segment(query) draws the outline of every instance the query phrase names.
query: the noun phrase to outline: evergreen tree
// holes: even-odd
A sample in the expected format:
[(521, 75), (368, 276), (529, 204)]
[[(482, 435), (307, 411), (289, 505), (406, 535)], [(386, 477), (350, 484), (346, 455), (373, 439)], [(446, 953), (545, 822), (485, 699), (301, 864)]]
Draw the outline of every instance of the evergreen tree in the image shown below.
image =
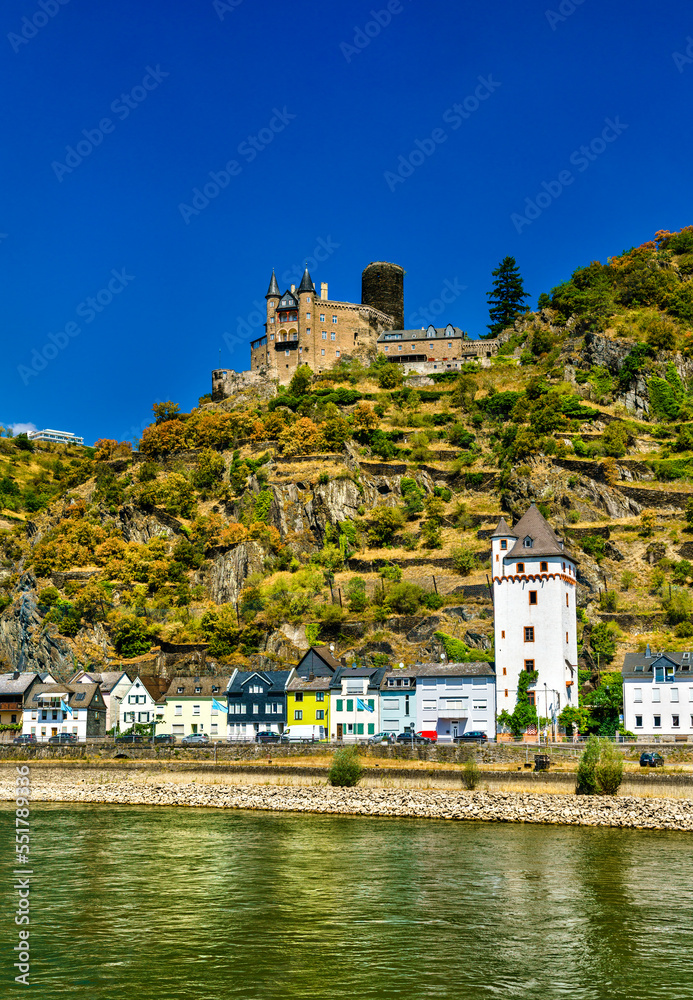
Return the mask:
[(488, 293), (489, 313), (491, 322), (488, 326), (491, 338), (497, 335), (503, 330), (512, 324), (518, 315), (522, 314), (525, 310), (525, 299), (530, 297), (524, 290), (523, 282), (515, 257), (506, 256), (492, 273), (494, 279), (492, 291)]

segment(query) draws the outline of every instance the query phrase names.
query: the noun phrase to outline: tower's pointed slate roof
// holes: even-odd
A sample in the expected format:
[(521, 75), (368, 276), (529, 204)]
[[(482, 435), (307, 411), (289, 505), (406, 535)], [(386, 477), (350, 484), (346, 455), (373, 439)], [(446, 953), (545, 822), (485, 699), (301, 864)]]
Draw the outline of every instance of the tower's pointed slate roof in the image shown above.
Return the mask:
[(516, 533), (508, 525), (504, 517), (501, 517), (497, 527), (493, 533), (492, 538), (497, 537), (518, 537)]
[(276, 277), (274, 269), (273, 269), (268, 291), (265, 297), (267, 298), (272, 297), (280, 297), (281, 294)]
[[(516, 543), (504, 559), (510, 561), (530, 555), (534, 556), (565, 555), (562, 541), (556, 534), (533, 503), (515, 526), (513, 533), (517, 539)], [(532, 541), (532, 546), (525, 546), (524, 541), (529, 537)]]
[(315, 292), (315, 287), (310, 275), (307, 264), (300, 284), (298, 288), (298, 292)]

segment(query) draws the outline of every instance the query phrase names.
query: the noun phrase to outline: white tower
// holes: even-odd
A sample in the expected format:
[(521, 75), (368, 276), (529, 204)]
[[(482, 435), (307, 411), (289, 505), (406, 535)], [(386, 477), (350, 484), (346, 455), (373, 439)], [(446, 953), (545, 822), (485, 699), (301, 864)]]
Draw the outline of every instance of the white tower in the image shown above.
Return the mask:
[(556, 535), (533, 503), (513, 530), (502, 517), (492, 537), (492, 568), (498, 713), (504, 709), (512, 713), (516, 704), (519, 677), (523, 670), (538, 671), (537, 682), (529, 689), (530, 699), (534, 696), (538, 716), (555, 719), (567, 705), (578, 706), (577, 680), (576, 561), (565, 552), (563, 540)]

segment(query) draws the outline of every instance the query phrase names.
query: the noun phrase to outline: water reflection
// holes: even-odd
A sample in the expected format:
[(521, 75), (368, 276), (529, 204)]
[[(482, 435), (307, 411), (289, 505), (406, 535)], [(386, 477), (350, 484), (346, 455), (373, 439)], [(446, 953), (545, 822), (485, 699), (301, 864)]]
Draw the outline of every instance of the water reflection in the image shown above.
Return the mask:
[[(35, 992), (44, 1000), (61, 997), (115, 1000), (136, 995), (151, 1000), (226, 998), (351, 998), (545, 998), (654, 1000), (693, 995), (687, 984), (693, 970), (693, 934), (688, 926), (693, 882), (688, 835), (629, 831), (167, 809), (41, 806), (33, 809), (34, 866), (39, 875), (32, 897)], [(10, 844), (12, 814), (0, 810), (0, 844)], [(12, 862), (4, 850), (2, 864), (8, 870)], [(4, 982), (12, 981), (8, 960)]]

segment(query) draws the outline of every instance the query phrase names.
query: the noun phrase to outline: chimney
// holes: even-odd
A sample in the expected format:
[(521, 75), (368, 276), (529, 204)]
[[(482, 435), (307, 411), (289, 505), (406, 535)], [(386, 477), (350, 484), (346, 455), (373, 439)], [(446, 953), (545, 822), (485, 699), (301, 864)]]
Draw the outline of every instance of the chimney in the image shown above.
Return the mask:
[(647, 658), (647, 659), (651, 658), (650, 645), (648, 644), (646, 645), (645, 658)]
[(324, 301), (328, 301), (328, 283), (324, 282), (321, 282), (320, 289), (320, 299)]
[(290, 288), (292, 293), (294, 293), (296, 289), (296, 288), (295, 284), (291, 284)]
[(13, 674), (13, 678), (14, 680), (18, 680), (20, 676), (20, 672), (18, 671), (14, 671)]

